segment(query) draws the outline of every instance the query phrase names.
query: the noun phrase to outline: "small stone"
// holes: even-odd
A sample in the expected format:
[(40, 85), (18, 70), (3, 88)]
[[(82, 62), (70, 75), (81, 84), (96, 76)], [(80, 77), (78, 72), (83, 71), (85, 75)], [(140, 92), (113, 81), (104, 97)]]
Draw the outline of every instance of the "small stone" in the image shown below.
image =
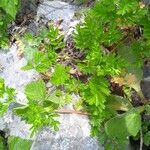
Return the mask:
[(147, 100), (150, 100), (150, 77), (146, 77), (148, 78), (144, 78), (141, 82), (140, 85), (142, 92), (144, 96)]

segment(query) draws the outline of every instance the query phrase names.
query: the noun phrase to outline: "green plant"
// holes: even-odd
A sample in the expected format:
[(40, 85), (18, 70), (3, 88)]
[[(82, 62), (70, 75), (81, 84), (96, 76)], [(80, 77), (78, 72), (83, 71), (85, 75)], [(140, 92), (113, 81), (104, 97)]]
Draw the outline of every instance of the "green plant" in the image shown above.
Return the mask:
[(45, 126), (50, 126), (57, 130), (58, 128), (57, 126), (59, 122), (54, 118), (58, 116), (55, 112), (53, 111), (59, 107), (59, 103), (57, 102), (61, 99), (60, 98), (53, 94), (48, 93), (46, 90), (45, 83), (41, 80), (38, 81), (34, 81), (29, 84), (25, 87), (25, 93), (27, 97), (28, 101), (29, 102), (21, 107), (19, 107), (15, 108), (14, 112), (18, 115), (22, 117), (28, 124), (31, 124), (32, 128), (31, 126), (32, 134), (33, 134)]
[(19, 1), (17, 0), (10, 0), (12, 1), (6, 0), (1, 0), (0, 3), (0, 46), (5, 46), (8, 41), (7, 28), (9, 23), (13, 20), (14, 20), (18, 9), (18, 5)]
[(20, 149), (29, 150), (31, 147), (32, 142), (33, 141), (24, 139), (17, 137), (11, 136), (7, 137), (3, 137), (1, 134), (0, 139), (0, 149), (3, 150), (9, 149), (10, 150), (22, 150)]
[(24, 149), (25, 150), (29, 150), (31, 147), (32, 141), (30, 140), (23, 139), (18, 137), (10, 136), (8, 139), (8, 144), (9, 150), (20, 150)]
[(14, 102), (15, 98), (14, 99), (15, 93), (14, 89), (7, 87), (4, 82), (4, 79), (0, 78), (0, 116), (2, 116), (7, 110), (10, 104), (10, 103)]
[[(147, 7), (138, 0), (98, 0), (93, 8), (89, 9), (86, 14), (85, 19), (82, 25), (78, 25), (74, 34), (74, 41), (77, 48), (84, 52), (84, 58), (81, 60), (74, 60), (74, 66), (77, 71), (78, 72), (70, 73), (72, 66), (66, 66), (58, 61), (60, 51), (64, 48), (63, 35), (60, 34), (58, 29), (51, 25), (48, 30), (42, 30), (36, 38), (28, 34), (23, 39), (23, 41), (26, 46), (23, 52), (28, 61), (27, 65), (22, 68), (23, 70), (34, 69), (41, 75), (41, 79), (32, 82), (25, 86), (25, 91), (28, 101), (26, 105), (14, 109), (15, 113), (20, 116), (28, 123), (32, 125), (32, 134), (44, 126), (50, 126), (57, 130), (59, 122), (55, 119), (58, 115), (57, 109), (70, 102), (72, 93), (78, 94), (80, 96), (79, 100), (83, 110), (88, 112), (92, 129), (92, 135), (99, 136), (101, 141), (104, 145), (106, 150), (113, 150), (126, 149), (130, 137), (140, 139), (143, 133), (144, 144), (148, 146), (150, 145), (149, 139), (149, 123), (142, 119), (144, 114), (149, 114), (149, 108), (147, 102), (141, 102), (139, 107), (134, 105), (131, 97), (134, 90), (140, 98), (139, 82), (140, 82), (142, 72), (141, 67), (143, 63), (143, 57), (150, 57), (149, 48), (150, 48), (149, 11)], [(46, 87), (47, 82), (50, 82), (52, 87), (56, 87), (54, 91)], [(116, 84), (122, 93), (113, 88), (112, 84)], [(84, 77), (84, 81), (80, 76)]]
[[(143, 106), (140, 112), (137, 110), (141, 108), (134, 108), (131, 103), (131, 95), (133, 88), (139, 92), (139, 88), (136, 87), (131, 75), (129, 79), (132, 83), (127, 82), (122, 84), (124, 76), (122, 81), (116, 78), (114, 82), (124, 87), (124, 97), (127, 98), (123, 105), (121, 98), (112, 98), (109, 84), (107, 80), (108, 78), (122, 75), (131, 73), (137, 79), (137, 83), (141, 80), (141, 67), (143, 64), (143, 57), (150, 57), (149, 48), (149, 31), (148, 27), (149, 21), (149, 15), (148, 8), (138, 0), (132, 0), (134, 1), (126, 0), (102, 0), (96, 2), (95, 6), (89, 10), (82, 25), (77, 25), (77, 30), (74, 34), (74, 40), (77, 48), (81, 49), (86, 54), (85, 59), (81, 61), (77, 61), (79, 67), (83, 74), (89, 77), (88, 78), (86, 83), (82, 83), (83, 85), (79, 91), (82, 98), (86, 105), (87, 110), (90, 114), (93, 135), (98, 135), (103, 128), (106, 138), (104, 138), (105, 144), (106, 149), (122, 149), (122, 145), (125, 150), (129, 137), (139, 135), (138, 133), (141, 129), (141, 114), (145, 108)], [(139, 32), (143, 29), (143, 34)], [(134, 62), (134, 66), (130, 64)], [(119, 114), (121, 110), (123, 114)], [(128, 96), (127, 93), (127, 86), (128, 88)], [(138, 124), (137, 128), (134, 127)], [(127, 107), (129, 104), (131, 107)]]
[(48, 30), (44, 29), (41, 31), (38, 37), (33, 37), (30, 33), (26, 35), (24, 39), (24, 43), (26, 44), (26, 48), (24, 50), (25, 57), (26, 57), (28, 61), (27, 65), (22, 68), (24, 70), (34, 69), (41, 73), (47, 72), (50, 67), (56, 62), (56, 51), (64, 47), (63, 38), (64, 38), (63, 35), (59, 34), (59, 30), (52, 25), (51, 24)]

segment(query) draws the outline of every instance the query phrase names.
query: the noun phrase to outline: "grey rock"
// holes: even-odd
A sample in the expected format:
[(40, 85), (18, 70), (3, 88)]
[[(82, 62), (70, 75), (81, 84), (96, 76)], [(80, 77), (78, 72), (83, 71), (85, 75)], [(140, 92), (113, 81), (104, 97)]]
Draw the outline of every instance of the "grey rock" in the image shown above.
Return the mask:
[(145, 78), (150, 77), (150, 57), (148, 60), (148, 58), (144, 61), (143, 70), (143, 78)]
[(143, 0), (143, 1), (146, 5), (150, 5), (150, 0)]
[(19, 16), (21, 17), (25, 15), (26, 14), (32, 13), (36, 13), (37, 5), (38, 2), (41, 2), (38, 0), (21, 0), (21, 7), (18, 13)]
[(142, 93), (143, 93), (144, 97), (148, 100), (150, 100), (150, 77), (146, 77), (148, 78), (144, 78), (143, 81), (142, 79), (140, 85)]
[[(26, 97), (24, 94), (24, 86), (33, 80), (35, 80), (39, 78), (39, 74), (34, 70), (24, 71), (21, 70), (21, 66), (22, 67), (26, 64), (26, 60), (23, 58), (19, 58), (17, 55), (17, 49), (16, 45), (14, 45), (8, 50), (10, 51), (5, 52), (1, 51), (0, 54), (0, 64), (2, 65), (3, 69), (0, 73), (0, 77), (4, 78), (5, 82), (6, 85), (10, 87), (15, 88), (17, 94), (16, 97), (16, 101), (20, 103), (26, 103), (27, 101)], [(3, 118), (0, 118), (0, 129), (6, 131), (8, 135), (9, 134), (22, 137), (23, 138), (28, 138), (30, 134), (30, 129), (29, 131), (30, 126), (24, 123), (26, 122), (22, 121), (21, 122), (21, 118), (13, 115), (12, 112), (12, 108), (16, 106), (13, 104), (12, 103), (9, 107), (8, 111), (4, 116)]]
[(26, 32), (28, 32), (32, 34), (34, 36), (36, 36), (38, 32), (38, 30), (37, 23), (34, 21), (32, 21), (28, 26), (26, 30)]
[(62, 19), (63, 20), (62, 25), (64, 30), (67, 31), (70, 24), (73, 18), (75, 12), (77, 8), (77, 7), (74, 6), (64, 2), (60, 1), (49, 1), (45, 0), (44, 2), (39, 5), (37, 12), (37, 21), (39, 18), (43, 18), (47, 21), (53, 20), (54, 22), (55, 23), (60, 20)]
[(17, 49), (16, 45), (13, 45), (10, 49), (10, 51), (6, 53), (0, 53), (0, 63), (3, 68), (3, 69), (0, 74), (1, 77), (5, 79), (5, 84), (10, 87), (14, 88), (18, 91), (22, 91), (23, 93), (24, 87), (25, 85), (33, 80), (35, 80), (39, 77), (38, 73), (34, 70), (24, 71), (20, 69), (28, 62), (24, 59), (26, 58), (19, 58), (17, 55)]
[(103, 150), (103, 148), (99, 146), (97, 141), (96, 138), (91, 138), (90, 135), (90, 128), (89, 121), (87, 117), (88, 116), (84, 116), (72, 114), (68, 115), (69, 114), (62, 114), (59, 119), (61, 124), (60, 125), (58, 133), (51, 130), (49, 129), (51, 128), (45, 128), (41, 131), (39, 133), (36, 139), (33, 144), (31, 149), (34, 150)]
[(144, 63), (143, 68), (143, 78), (140, 83), (141, 90), (144, 96), (147, 100), (150, 100), (150, 59), (147, 58)]

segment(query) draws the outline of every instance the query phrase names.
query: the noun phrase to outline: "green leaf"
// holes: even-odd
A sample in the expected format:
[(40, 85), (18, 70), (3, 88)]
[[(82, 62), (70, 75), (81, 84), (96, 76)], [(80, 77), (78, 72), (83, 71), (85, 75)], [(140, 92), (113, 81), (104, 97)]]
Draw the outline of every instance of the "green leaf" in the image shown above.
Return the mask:
[(120, 96), (114, 95), (110, 95), (109, 97), (109, 101), (107, 102), (107, 106), (112, 109), (117, 110), (123, 111), (127, 111), (132, 108), (132, 106), (128, 99), (126, 98), (124, 98)]
[(128, 113), (130, 114), (126, 115), (125, 119), (125, 123), (127, 128), (127, 132), (128, 130), (129, 135), (136, 136), (139, 131), (141, 128), (141, 118), (140, 114), (139, 114), (135, 112), (131, 113)]
[(108, 136), (110, 137), (114, 137), (122, 139), (125, 139), (127, 137), (133, 135), (131, 136), (136, 136), (139, 131), (141, 127), (141, 117), (139, 113), (137, 111), (133, 110), (134, 111), (131, 111), (121, 115), (119, 115), (107, 121), (105, 125), (105, 130)]
[(150, 44), (150, 27), (149, 29), (150, 23), (150, 18), (148, 17), (143, 18), (141, 21), (142, 26), (143, 24), (143, 34), (144, 36), (148, 41)]
[(140, 56), (143, 56), (142, 51), (142, 45), (138, 42), (133, 42), (131, 46), (130, 44), (130, 48), (129, 46), (124, 46), (122, 45), (119, 49), (118, 53), (122, 58), (123, 59), (124, 59), (127, 65), (126, 69), (127, 69), (128, 72), (134, 74), (139, 81), (141, 80), (142, 76), (142, 71), (141, 67), (143, 62), (143, 58)]
[(41, 80), (37, 80), (39, 81), (34, 81), (30, 83), (27, 85), (26, 85), (25, 89), (25, 93), (27, 97), (28, 98), (32, 100), (44, 100), (46, 96), (46, 90), (45, 83)]
[(56, 94), (50, 94), (52, 95), (48, 96), (46, 100), (52, 102), (56, 104), (60, 104), (62, 99), (62, 98), (55, 95)]
[(52, 63), (51, 59), (49, 59), (48, 55), (42, 52), (35, 51), (34, 54), (33, 58), (32, 59), (31, 61), (30, 59), (26, 66), (22, 67), (23, 70), (34, 69), (41, 73), (46, 72), (50, 67)]
[(17, 137), (9, 137), (8, 140), (9, 150), (29, 150), (31, 148), (32, 142), (31, 140), (27, 140)]
[(7, 110), (10, 104), (10, 103), (14, 101), (15, 92), (14, 89), (10, 88), (6, 86), (5, 87), (4, 81), (1, 77), (0, 79), (0, 115), (3, 115)]
[(4, 146), (4, 138), (0, 136), (0, 150), (4, 150), (5, 149)]
[(150, 145), (150, 131), (149, 131), (145, 133), (143, 139), (144, 140), (144, 144), (148, 146)]
[(5, 1), (4, 5), (6, 6), (3, 6), (3, 8), (6, 12), (8, 14), (13, 18), (15, 18), (17, 11), (17, 7), (18, 1), (16, 0), (8, 0), (10, 1), (7, 0), (7, 2)]
[(51, 79), (50, 78), (50, 82), (51, 82), (56, 85), (58, 86), (64, 84), (65, 84), (65, 82), (69, 80), (69, 72), (68, 68), (63, 66), (64, 65), (57, 64), (55, 68), (54, 74), (53, 72)]
[(120, 3), (119, 9), (117, 13), (117, 14), (124, 15), (128, 13), (132, 13), (130, 12), (134, 11), (134, 9), (136, 9), (138, 5), (138, 2), (137, 1), (125, 0), (121, 0)]

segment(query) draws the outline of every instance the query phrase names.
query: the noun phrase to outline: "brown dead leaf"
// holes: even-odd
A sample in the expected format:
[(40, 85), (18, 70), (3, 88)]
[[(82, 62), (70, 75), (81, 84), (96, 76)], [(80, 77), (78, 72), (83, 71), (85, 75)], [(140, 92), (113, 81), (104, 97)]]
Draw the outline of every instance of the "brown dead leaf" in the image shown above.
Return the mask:
[(112, 82), (119, 84), (119, 86), (121, 86), (125, 85), (126, 82), (124, 78), (122, 77), (121, 77), (116, 76), (112, 78), (111, 81)]
[(146, 5), (142, 2), (139, 2), (139, 5), (142, 10), (145, 6)]
[(130, 73), (128, 75), (127, 73), (125, 77), (126, 85), (130, 85), (129, 86), (136, 83), (137, 79), (136, 79), (135, 75), (134, 75)]
[(20, 59), (23, 55), (24, 51), (24, 47), (25, 47), (22, 41), (18, 39), (17, 39), (15, 43), (16, 43), (17, 49), (17, 55)]
[(81, 76), (83, 74), (76, 68), (71, 68), (69, 72), (72, 76), (73, 75)]

